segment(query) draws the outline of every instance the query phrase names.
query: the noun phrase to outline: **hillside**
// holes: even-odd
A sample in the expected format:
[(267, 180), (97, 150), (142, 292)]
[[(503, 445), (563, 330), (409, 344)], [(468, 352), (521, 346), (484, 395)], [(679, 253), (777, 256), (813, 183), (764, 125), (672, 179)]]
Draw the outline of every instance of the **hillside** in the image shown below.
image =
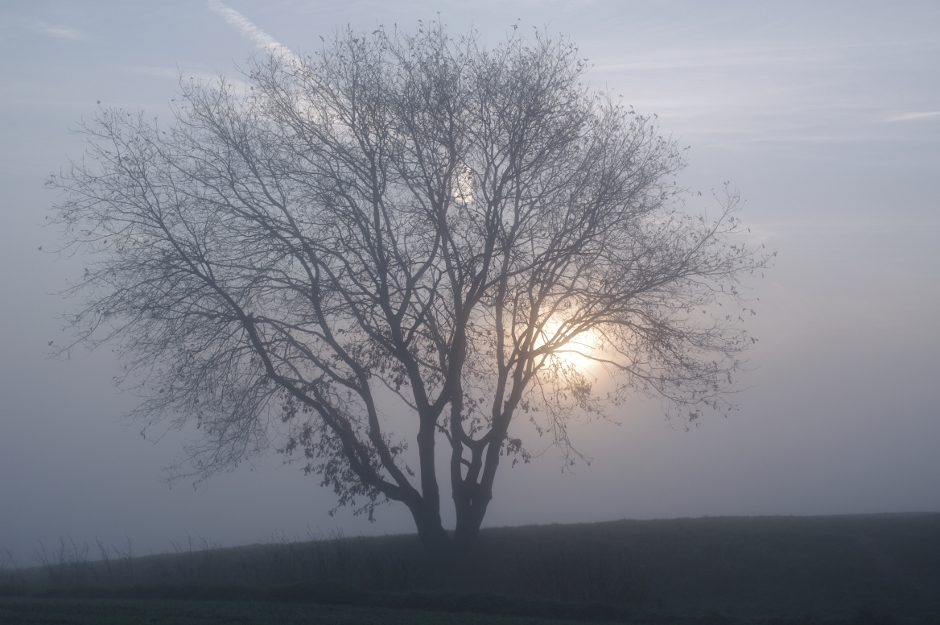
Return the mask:
[(3, 572), (0, 583), (6, 595), (73, 595), (285, 600), (521, 613), (558, 610), (619, 619), (685, 617), (771, 618), (775, 615), (826, 620), (847, 619), (854, 614), (892, 615), (897, 622), (935, 623), (940, 611), (940, 513), (811, 517), (727, 517), (498, 528), (485, 530), (474, 569), (458, 594), (437, 584), (424, 565), (415, 535), (346, 538), (336, 537), (307, 542), (287, 542), (232, 548), (199, 549), (192, 544), (165, 555), (92, 561), (81, 549), (66, 546), (41, 567)]

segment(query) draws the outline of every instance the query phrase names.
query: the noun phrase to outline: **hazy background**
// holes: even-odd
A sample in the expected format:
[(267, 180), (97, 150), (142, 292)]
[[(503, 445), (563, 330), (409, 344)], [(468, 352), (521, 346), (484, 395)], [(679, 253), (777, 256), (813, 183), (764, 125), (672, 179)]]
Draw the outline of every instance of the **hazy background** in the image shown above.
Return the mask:
[(117, 543), (129, 537), (138, 555), (166, 550), (190, 536), (233, 545), (342, 529), (347, 535), (413, 531), (404, 506), (383, 507), (372, 525), (342, 509), (331, 519), (334, 496), (275, 455), (194, 488), (184, 482), (169, 490), (161, 470), (181, 452), (180, 436), (172, 433), (156, 444), (119, 418), (135, 399), (110, 386), (118, 367), (110, 351), (76, 352), (68, 362), (46, 358), (46, 344), (64, 339), (59, 315), (77, 305), (54, 294), (82, 271), (82, 261), (46, 254), (58, 241), (57, 230), (41, 227), (56, 196), (43, 188), (44, 177), (84, 151), (71, 129), (102, 106), (141, 109), (166, 121), (179, 76), (229, 75), (269, 37), (299, 53), (314, 52), (336, 26), (414, 28), (418, 19), (442, 19), (456, 35), (476, 26), (485, 41), (497, 41), (521, 18), (523, 33), (536, 26), (571, 36), (592, 64), (591, 85), (611, 88), (642, 113), (658, 113), (661, 129), (692, 149), (681, 182), (707, 193), (729, 179), (748, 202), (742, 219), (779, 255), (765, 279), (753, 283), (758, 313), (749, 326), (759, 340), (736, 412), (726, 419), (712, 414), (690, 431), (664, 421), (658, 401), (634, 402), (611, 414), (623, 423), (577, 426), (575, 439), (594, 462), (563, 473), (558, 455), (549, 451), (529, 465), (502, 468), (485, 524), (495, 525), (710, 515), (821, 514), (940, 510), (940, 90), (940, 7), (935, 3), (702, 2), (522, 1), (315, 2), (307, 0), (202, 2), (2, 0), (0, 9), (0, 543), (12, 549), (20, 565), (31, 564), (40, 540), (49, 548), (60, 536)]

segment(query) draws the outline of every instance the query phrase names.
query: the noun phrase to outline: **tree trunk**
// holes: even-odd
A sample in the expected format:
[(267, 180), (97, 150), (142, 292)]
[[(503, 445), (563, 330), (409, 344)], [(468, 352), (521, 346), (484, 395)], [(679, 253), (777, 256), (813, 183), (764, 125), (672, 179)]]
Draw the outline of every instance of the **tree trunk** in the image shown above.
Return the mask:
[(489, 502), (492, 498), (491, 492), (483, 492), (479, 485), (473, 485), (476, 492), (471, 496), (463, 494), (455, 497), (455, 506), (457, 514), (457, 519), (454, 537), (455, 550), (460, 554), (468, 554), (473, 552), (479, 541), (479, 531)]
[(439, 581), (449, 586), (455, 562), (454, 543), (443, 527), (437, 507), (429, 506), (424, 501), (415, 506), (409, 506), (413, 516), (423, 548), (430, 564)]
[(471, 515), (461, 515), (453, 537), (444, 529), (436, 509), (412, 508), (412, 512), (425, 553), (433, 575), (433, 585), (443, 589), (456, 590), (468, 590), (472, 585), (473, 575), (477, 562), (479, 531), (485, 509), (485, 505), (482, 510), (470, 508)]

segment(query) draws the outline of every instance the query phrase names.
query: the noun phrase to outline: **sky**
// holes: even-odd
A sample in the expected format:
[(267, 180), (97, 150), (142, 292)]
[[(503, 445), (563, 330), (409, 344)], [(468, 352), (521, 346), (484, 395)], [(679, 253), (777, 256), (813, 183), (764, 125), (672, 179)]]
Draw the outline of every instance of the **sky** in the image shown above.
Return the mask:
[(441, 19), (454, 34), (476, 28), (484, 42), (498, 42), (516, 24), (568, 35), (591, 64), (591, 86), (608, 89), (644, 114), (657, 114), (660, 131), (690, 149), (680, 183), (707, 196), (728, 180), (747, 202), (741, 216), (756, 240), (779, 252), (772, 268), (750, 284), (757, 314), (747, 327), (758, 339), (730, 416), (707, 415), (691, 430), (665, 419), (659, 401), (636, 399), (611, 414), (621, 424), (587, 423), (574, 426), (575, 443), (594, 461), (563, 472), (561, 457), (550, 449), (527, 465), (501, 466), (485, 526), (730, 515), (803, 515), (925, 511), (940, 512), (940, 70), (940, 7), (934, 2), (736, 2), (575, 0), (377, 1), (247, 0), (133, 1), (1, 0), (0, 5), (0, 396), (0, 543), (25, 567), (62, 538), (115, 545), (129, 540), (136, 555), (166, 551), (190, 539), (225, 546), (329, 534), (377, 534), (413, 531), (410, 516), (401, 504), (380, 508), (374, 525), (336, 506), (333, 495), (275, 453), (198, 485), (167, 485), (165, 467), (178, 459), (189, 432), (169, 432), (158, 441), (140, 436), (140, 425), (121, 419), (136, 399), (111, 385), (120, 365), (109, 349), (74, 351), (70, 359), (49, 358), (47, 343), (67, 338), (61, 316), (80, 305), (57, 294), (83, 269), (83, 259), (47, 253), (61, 243), (60, 231), (44, 225), (57, 196), (42, 185), (48, 175), (84, 153), (74, 129), (102, 107), (124, 107), (168, 120), (180, 76), (239, 78), (238, 67), (270, 47), (312, 54), (336, 28), (415, 27), (419, 20)]

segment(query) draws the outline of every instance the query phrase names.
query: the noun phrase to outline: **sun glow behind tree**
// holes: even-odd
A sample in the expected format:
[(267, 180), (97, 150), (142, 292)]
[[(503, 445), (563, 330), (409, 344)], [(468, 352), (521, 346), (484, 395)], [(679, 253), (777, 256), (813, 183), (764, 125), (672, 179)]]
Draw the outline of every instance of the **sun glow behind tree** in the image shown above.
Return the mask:
[(585, 374), (595, 373), (605, 359), (602, 335), (597, 328), (588, 328), (575, 334), (564, 318), (560, 316), (552, 316), (544, 324), (535, 348), (538, 348), (546, 344), (555, 344), (559, 346), (552, 349), (551, 358), (557, 360), (561, 365), (573, 368)]

